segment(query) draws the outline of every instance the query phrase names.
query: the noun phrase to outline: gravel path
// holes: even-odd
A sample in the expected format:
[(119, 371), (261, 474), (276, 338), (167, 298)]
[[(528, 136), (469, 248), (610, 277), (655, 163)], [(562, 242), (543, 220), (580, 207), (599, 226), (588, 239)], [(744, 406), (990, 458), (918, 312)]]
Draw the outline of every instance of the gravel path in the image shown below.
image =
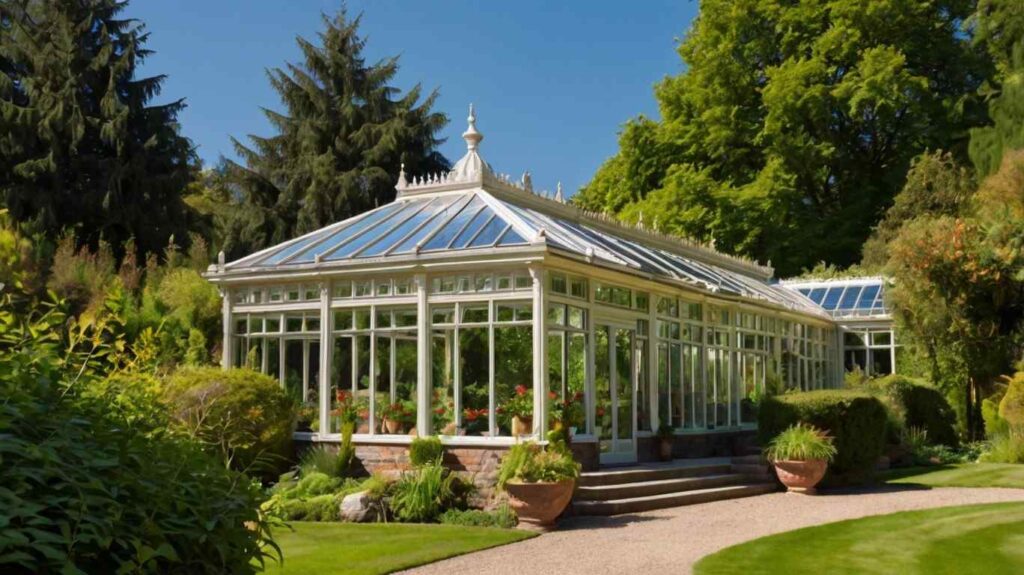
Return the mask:
[(691, 572), (693, 564), (703, 556), (734, 544), (772, 534), (808, 526), (873, 515), (944, 506), (1024, 500), (1024, 489), (974, 488), (943, 488), (931, 489), (887, 487), (879, 489), (832, 492), (813, 497), (780, 493), (607, 518), (583, 517), (564, 520), (557, 531), (523, 542), (461, 556), (408, 571), (414, 574), (460, 575), (546, 573), (593, 575), (598, 574), (679, 574)]

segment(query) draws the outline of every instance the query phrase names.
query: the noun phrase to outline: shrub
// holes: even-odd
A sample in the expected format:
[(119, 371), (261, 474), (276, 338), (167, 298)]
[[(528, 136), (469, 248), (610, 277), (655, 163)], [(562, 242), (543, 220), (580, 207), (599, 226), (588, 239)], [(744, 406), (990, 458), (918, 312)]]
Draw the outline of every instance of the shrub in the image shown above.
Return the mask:
[[(124, 416), (126, 403), (114, 408), (106, 399), (118, 396), (99, 389), (92, 397), (78, 392), (94, 383), (92, 374), (100, 370), (96, 358), (110, 351), (101, 344), (83, 356), (64, 347), (59, 335), (66, 318), (52, 310), (39, 319), (19, 320), (0, 310), (0, 430), (0, 557), (6, 573), (150, 573), (187, 574), (254, 573), (260, 570), (269, 538), (266, 520), (259, 512), (263, 492), (243, 475), (230, 470), (183, 438), (133, 423)], [(118, 390), (124, 381), (112, 380), (109, 390)], [(139, 408), (150, 413), (155, 406)]]
[(766, 455), (771, 461), (790, 460), (802, 461), (821, 460), (830, 461), (834, 459), (836, 451), (831, 438), (820, 430), (802, 423), (798, 423), (783, 431), (773, 439), (766, 451)]
[(420, 467), (426, 465), (440, 462), (443, 456), (444, 450), (443, 445), (440, 439), (436, 437), (418, 437), (413, 439), (409, 447), (409, 455), (411, 463), (414, 467)]
[(1010, 430), (1008, 422), (999, 415), (999, 407), (1003, 394), (987, 398), (983, 400), (981, 405), (982, 415), (985, 427), (986, 437), (993, 438), (1003, 435), (1008, 435)]
[(1024, 463), (1024, 437), (1008, 435), (999, 435), (991, 439), (988, 449), (983, 453), (979, 459), (980, 461), (997, 463), (1008, 463), (1019, 464)]
[(299, 467), (300, 471), (304, 475), (315, 472), (318, 472), (333, 477), (344, 477), (348, 471), (349, 461), (345, 458), (340, 450), (335, 450), (322, 446), (315, 446), (305, 451), (300, 458)]
[(498, 487), (502, 489), (507, 482), (525, 483), (546, 482), (556, 482), (575, 478), (579, 476), (580, 467), (567, 449), (556, 448), (546, 449), (534, 442), (524, 442), (512, 446), (503, 458), (498, 477)]
[(954, 427), (956, 416), (953, 410), (942, 393), (921, 380), (916, 380), (905, 376), (894, 374), (870, 382), (871, 387), (885, 394), (898, 406), (902, 416), (903, 426), (907, 428), (913, 427), (925, 430), (928, 443), (955, 446), (959, 442)]
[(412, 522), (434, 522), (444, 510), (451, 508), (460, 508), (465, 506), (465, 498), (469, 493), (468, 485), (462, 482), (444, 466), (433, 462), (403, 474), (393, 487), (393, 492), (390, 502), (391, 508), (397, 520)]
[(1010, 429), (1011, 434), (1020, 434), (1024, 429), (1024, 372), (1017, 372), (1007, 383), (1007, 387), (1006, 392), (999, 404), (999, 416), (1006, 421)]
[(266, 478), (276, 477), (278, 469), (290, 451), (295, 418), (295, 405), (275, 379), (251, 370), (208, 368), (182, 368), (165, 381), (164, 396), (171, 408), (171, 415), (187, 433), (221, 456), (231, 467), (256, 473)]
[(827, 479), (834, 483), (840, 481), (856, 481), (865, 479), (873, 473), (877, 460), (885, 448), (887, 414), (882, 402), (876, 397), (866, 392), (846, 390), (821, 390), (808, 392), (801, 392), (766, 398), (761, 407), (758, 433), (761, 444), (766, 445), (785, 429), (797, 423), (804, 423), (822, 430), (833, 438), (836, 455), (829, 472), (831, 476)]
[(490, 512), (476, 509), (464, 510), (451, 509), (446, 511), (439, 516), (439, 522), (445, 524), (480, 527), (514, 528), (518, 522), (516, 514), (508, 505), (504, 504), (494, 511)]

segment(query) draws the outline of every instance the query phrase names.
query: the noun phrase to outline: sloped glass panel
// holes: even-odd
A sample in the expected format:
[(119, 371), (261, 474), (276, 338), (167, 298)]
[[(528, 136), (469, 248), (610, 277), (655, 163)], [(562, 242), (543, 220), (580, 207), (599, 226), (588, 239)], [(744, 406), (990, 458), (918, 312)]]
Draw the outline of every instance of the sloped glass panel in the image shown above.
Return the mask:
[(371, 257), (381, 255), (398, 242), (410, 234), (425, 222), (451, 203), (451, 198), (440, 198), (433, 203), (411, 217), (397, 225), (390, 231), (363, 251), (359, 253), (357, 257)]
[(368, 214), (360, 220), (336, 232), (329, 238), (312, 249), (295, 258), (291, 263), (306, 263), (315, 261), (315, 253), (324, 253), (343, 243), (373, 225), (384, 224), (398, 214), (408, 204), (402, 203), (395, 203)]
[(519, 235), (515, 230), (510, 227), (501, 238), (496, 245), (503, 246), (525, 244), (526, 240)]
[(330, 233), (324, 232), (315, 234), (283, 248), (261, 261), (259, 265), (274, 265), (305, 249), (309, 246), (322, 239)]
[(839, 304), (839, 309), (848, 310), (854, 308), (862, 289), (860, 286), (849, 286), (844, 293)]
[(403, 222), (420, 211), (429, 200), (410, 203), (393, 217), (388, 219), (385, 225), (377, 226), (360, 236), (343, 245), (335, 251), (325, 256), (328, 261), (348, 258), (358, 251), (385, 236), (397, 227), (401, 226)]
[(408, 237), (391, 251), (395, 254), (412, 252), (418, 243), (431, 234), (435, 232), (439, 232), (439, 227), (443, 226), (458, 217), (458, 214), (464, 213), (466, 208), (472, 201), (468, 202), (464, 201), (464, 197), (444, 206), (443, 209), (437, 210), (429, 223), (423, 226), (412, 235)]
[(451, 249), (459, 249), (464, 248), (473, 237), (480, 231), (482, 227), (486, 225), (494, 215), (491, 209), (485, 207), (481, 212), (477, 214), (469, 224), (458, 235), (451, 245)]
[(869, 285), (864, 287), (856, 305), (856, 309), (870, 310), (875, 302), (880, 290), (881, 285)]
[(841, 287), (833, 287), (829, 289), (825, 296), (821, 305), (824, 308), (831, 311), (836, 309), (844, 288), (840, 286)]
[(424, 246), (424, 250), (430, 250), (445, 249), (455, 237), (466, 225), (471, 220), (482, 210), (484, 206), (482, 200), (475, 196), (465, 208), (464, 208), (435, 235)]
[(508, 226), (500, 217), (495, 216), (483, 229), (469, 245), (469, 247), (480, 247), (489, 246), (495, 243), (500, 236)]
[(821, 305), (822, 302), (827, 291), (827, 288), (815, 288), (810, 290), (810, 294), (808, 297), (817, 304)]

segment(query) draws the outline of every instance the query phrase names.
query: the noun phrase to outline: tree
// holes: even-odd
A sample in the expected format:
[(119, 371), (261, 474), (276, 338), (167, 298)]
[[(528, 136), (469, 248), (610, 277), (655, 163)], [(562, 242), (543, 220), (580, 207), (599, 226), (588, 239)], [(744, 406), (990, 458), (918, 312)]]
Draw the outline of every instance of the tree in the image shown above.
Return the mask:
[(397, 56), (368, 66), (362, 54), (366, 42), (358, 35), (359, 17), (349, 20), (344, 8), (333, 18), (323, 17), (324, 31), (319, 34), (319, 46), (301, 38), (297, 39), (304, 61), (268, 71), (269, 80), (284, 104), (285, 112), (264, 111), (278, 134), (269, 137), (249, 136), (250, 147), (235, 140), (236, 150), (244, 165), (230, 161), (227, 174), (241, 202), (226, 231), (226, 251), (235, 257), (346, 218), (393, 200), (401, 163), (409, 173), (432, 173), (448, 169), (449, 163), (436, 149), (441, 142), (436, 135), (448, 123), (445, 115), (431, 111), (438, 94), (435, 90), (421, 100), (422, 88), (417, 84), (403, 96), (391, 83), (398, 69)]
[(773, 262), (781, 275), (792, 274), (821, 260), (844, 266), (859, 260), (862, 243), (901, 187), (911, 160), (926, 149), (950, 149), (959, 157), (966, 155), (966, 130), (983, 122), (984, 110), (975, 95), (990, 66), (982, 48), (972, 43), (962, 27), (974, 4), (965, 0), (919, 2), (836, 0), (783, 3), (766, 0), (708, 0), (678, 50), (686, 68), (682, 74), (664, 79), (655, 89), (662, 121), (634, 120), (622, 132), (619, 151), (577, 195), (577, 203), (591, 209), (616, 212), (631, 220), (644, 211), (646, 224), (667, 205), (676, 206), (671, 215), (658, 221), (659, 228), (714, 242), (718, 248)]
[(118, 18), (128, 3), (118, 0), (11, 0), (0, 3), (0, 200), (14, 219), (54, 239), (70, 227), (81, 241), (95, 247), (103, 239), (118, 249), (131, 237), (142, 254), (163, 247), (172, 235), (184, 236), (187, 212), (180, 196), (189, 180), (189, 164), (195, 160), (191, 142), (179, 134), (176, 118), (185, 105), (181, 99), (157, 106), (150, 102), (159, 95), (165, 76), (137, 77), (137, 67), (152, 53), (144, 48), (148, 35), (139, 21)]
[(934, 380), (955, 378), (953, 383), (963, 401), (958, 404), (968, 438), (977, 438), (982, 430), (980, 407), (984, 391), (992, 387), (998, 376), (1011, 371), (1013, 360), (1020, 354), (1024, 324), (1024, 209), (1024, 151), (1006, 155), (999, 172), (983, 181), (978, 190), (956, 215), (927, 213), (921, 214), (904, 224), (888, 247), (889, 259), (887, 271), (894, 280), (888, 295), (898, 324), (911, 343), (921, 344), (933, 362)]

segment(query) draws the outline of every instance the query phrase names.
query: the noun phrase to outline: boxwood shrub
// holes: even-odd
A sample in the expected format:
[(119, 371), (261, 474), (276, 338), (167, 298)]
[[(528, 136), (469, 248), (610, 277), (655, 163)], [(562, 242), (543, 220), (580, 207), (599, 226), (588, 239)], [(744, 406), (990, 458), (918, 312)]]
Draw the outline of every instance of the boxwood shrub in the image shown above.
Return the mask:
[(830, 467), (827, 481), (831, 484), (862, 481), (871, 477), (879, 456), (883, 453), (886, 437), (887, 413), (885, 407), (878, 398), (868, 392), (847, 390), (821, 390), (786, 394), (765, 398), (760, 408), (758, 423), (760, 444), (767, 445), (777, 435), (795, 423), (802, 422), (820, 428), (833, 438), (837, 453)]
[(955, 413), (942, 393), (923, 381), (900, 375), (890, 375), (871, 382), (871, 387), (887, 395), (898, 407), (902, 414), (904, 428), (916, 428), (925, 430), (928, 444), (954, 446), (958, 444), (958, 438), (954, 429)]

